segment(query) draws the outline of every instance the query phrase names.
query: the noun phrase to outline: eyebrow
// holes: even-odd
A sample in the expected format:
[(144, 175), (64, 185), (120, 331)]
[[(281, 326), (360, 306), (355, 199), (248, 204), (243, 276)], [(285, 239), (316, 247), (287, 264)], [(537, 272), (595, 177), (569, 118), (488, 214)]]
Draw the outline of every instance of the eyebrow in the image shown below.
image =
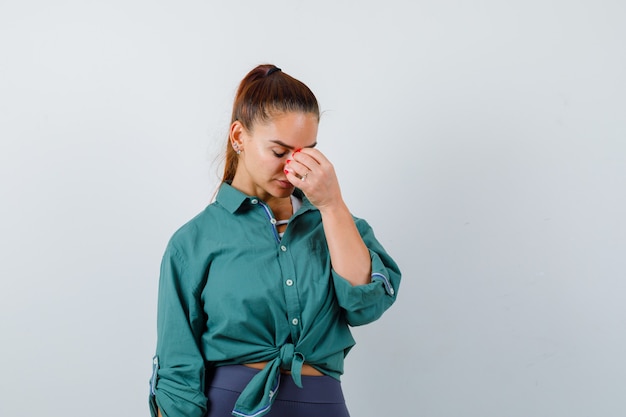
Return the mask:
[[(279, 140), (270, 140), (270, 142), (274, 143), (280, 146), (292, 150), (290, 149), (294, 149), (294, 147), (290, 146)], [(317, 144), (317, 142), (316, 142), (311, 145), (307, 146), (304, 147), (306, 148), (314, 148)]]

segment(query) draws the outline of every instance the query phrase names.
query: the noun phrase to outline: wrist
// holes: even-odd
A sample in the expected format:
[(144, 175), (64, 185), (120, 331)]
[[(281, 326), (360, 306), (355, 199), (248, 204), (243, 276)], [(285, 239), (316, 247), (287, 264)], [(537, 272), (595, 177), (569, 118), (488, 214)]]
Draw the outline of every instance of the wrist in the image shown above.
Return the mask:
[(331, 203), (323, 206), (317, 207), (322, 217), (327, 216), (335, 216), (345, 214), (351, 215), (345, 203), (341, 198)]

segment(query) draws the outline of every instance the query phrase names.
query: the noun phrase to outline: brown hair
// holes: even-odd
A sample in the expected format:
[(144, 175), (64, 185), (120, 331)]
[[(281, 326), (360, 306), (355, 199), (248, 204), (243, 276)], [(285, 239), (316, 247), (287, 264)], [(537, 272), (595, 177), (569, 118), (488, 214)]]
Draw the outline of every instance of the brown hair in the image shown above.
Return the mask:
[[(231, 122), (239, 121), (245, 129), (251, 132), (255, 122), (267, 122), (276, 114), (288, 112), (296, 112), (313, 113), (319, 121), (320, 114), (319, 107), (316, 97), (305, 84), (283, 72), (276, 65), (265, 64), (257, 66), (244, 77), (239, 86), (234, 101)], [(232, 181), (236, 172), (238, 161), (238, 157), (228, 138), (226, 146), (226, 154), (224, 170), (222, 181)]]

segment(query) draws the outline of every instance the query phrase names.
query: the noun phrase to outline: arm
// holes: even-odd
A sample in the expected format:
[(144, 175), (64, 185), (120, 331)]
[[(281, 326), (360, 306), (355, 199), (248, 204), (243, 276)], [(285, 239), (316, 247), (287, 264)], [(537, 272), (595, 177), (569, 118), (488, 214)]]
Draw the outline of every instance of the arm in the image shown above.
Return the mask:
[(331, 264), (335, 272), (350, 282), (353, 286), (358, 285), (363, 285), (371, 282), (371, 265), (370, 254), (361, 237), (354, 222), (353, 218), (346, 205), (340, 200), (335, 207), (326, 207), (320, 211), (324, 230), (331, 259)]
[(204, 392), (205, 365), (200, 345), (201, 336), (205, 328), (206, 321), (199, 293), (203, 278), (189, 269), (186, 260), (175, 247), (170, 244), (163, 258), (159, 287), (157, 330), (157, 345), (151, 387), (151, 410), (153, 417), (203, 417), (207, 407), (207, 399)]
[(339, 305), (345, 310), (347, 323), (354, 326), (366, 324), (379, 318), (395, 301), (401, 276), (400, 270), (395, 262), (387, 253), (375, 237), (373, 231), (366, 221), (354, 218), (343, 201), (334, 169), (328, 160), (318, 150), (307, 148), (293, 154), (293, 160), (288, 161), (285, 168), (287, 179), (303, 191), (309, 199), (320, 211), (331, 260), (332, 280)]
[(352, 216), (343, 200), (334, 168), (328, 159), (317, 149), (307, 148), (294, 152), (292, 160), (287, 161), (286, 167), (287, 179), (303, 191), (309, 199), (320, 211), (331, 260), (332, 269), (353, 285), (362, 285), (370, 283), (371, 263), (369, 252), (358, 231)]
[(365, 285), (353, 286), (335, 271), (331, 271), (336, 295), (339, 305), (346, 311), (346, 319), (350, 325), (355, 326), (366, 324), (376, 320), (395, 302), (401, 278), (401, 273), (397, 265), (377, 240), (372, 229), (364, 219), (355, 219), (356, 227), (368, 250), (371, 262), (371, 283)]

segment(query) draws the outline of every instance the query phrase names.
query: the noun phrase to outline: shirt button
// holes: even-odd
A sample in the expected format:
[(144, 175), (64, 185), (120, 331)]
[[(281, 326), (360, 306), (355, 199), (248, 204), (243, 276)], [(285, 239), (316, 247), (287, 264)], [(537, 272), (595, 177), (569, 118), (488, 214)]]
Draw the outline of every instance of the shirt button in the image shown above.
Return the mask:
[(298, 325), (299, 321), (297, 318), (293, 318), (295, 319), (292, 319), (292, 324), (294, 325)]
[(283, 245), (279, 248), (284, 252), (288, 251), (287, 250), (287, 247)]
[(293, 284), (293, 280), (289, 279), (287, 280), (286, 281), (286, 285), (288, 286), (292, 286)]
[(277, 222), (275, 218), (273, 218), (270, 220), (271, 224), (276, 224)]
[(258, 202), (258, 200), (256, 199), (252, 199), (251, 202), (253, 204), (257, 204)]

